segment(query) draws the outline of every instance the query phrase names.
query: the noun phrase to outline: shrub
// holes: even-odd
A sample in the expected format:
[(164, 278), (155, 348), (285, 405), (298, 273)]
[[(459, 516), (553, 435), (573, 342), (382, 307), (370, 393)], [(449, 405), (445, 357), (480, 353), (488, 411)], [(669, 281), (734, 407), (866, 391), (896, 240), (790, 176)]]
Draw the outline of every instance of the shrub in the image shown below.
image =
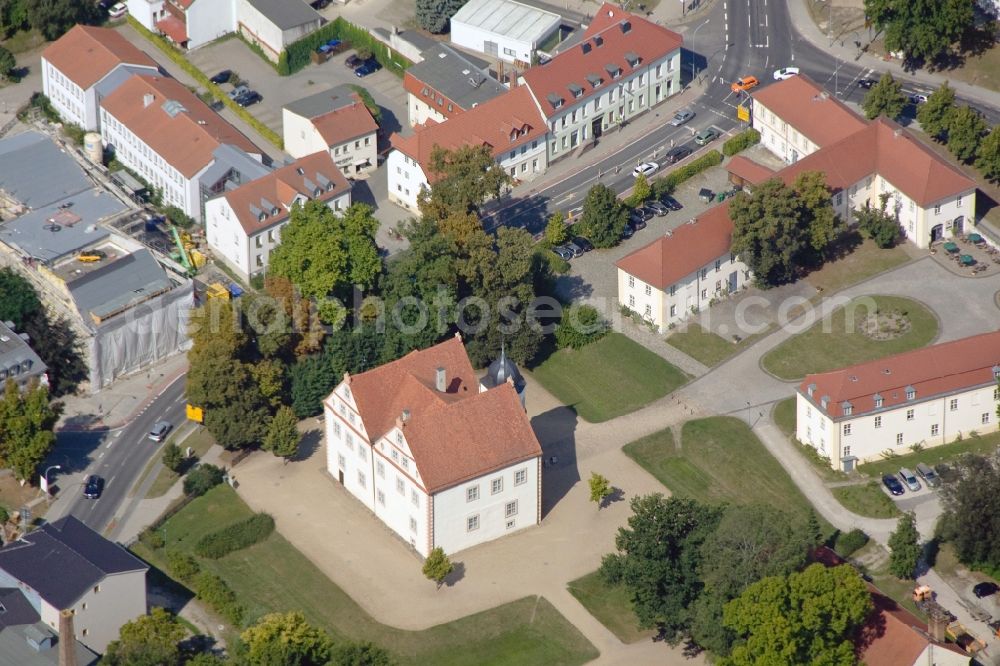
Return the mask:
[(208, 464), (201, 464), (194, 468), (187, 476), (184, 480), (184, 491), (186, 495), (195, 497), (203, 495), (209, 490), (215, 486), (223, 482), (224, 473), (222, 469), (214, 465)]
[(556, 343), (559, 348), (568, 348), (579, 349), (598, 340), (606, 335), (609, 329), (608, 324), (594, 306), (582, 304), (574, 304), (564, 310), (562, 320), (555, 333)]
[(842, 533), (838, 534), (835, 540), (834, 549), (837, 554), (844, 558), (848, 557), (861, 548), (866, 545), (869, 539), (868, 535), (860, 529), (856, 528), (846, 533)]
[(199, 556), (211, 559), (218, 559), (228, 554), (250, 546), (267, 538), (274, 531), (274, 520), (269, 514), (259, 513), (249, 518), (232, 524), (203, 536), (195, 545), (194, 552)]
[(10, 517), (8, 509), (6, 507), (0, 506), (0, 526), (8, 522)]
[(760, 142), (761, 136), (759, 132), (752, 127), (730, 138), (724, 143), (722, 152), (726, 156), (733, 156)]
[(179, 227), (184, 228), (188, 228), (194, 224), (194, 220), (181, 209), (175, 206), (167, 206), (162, 211), (165, 216), (173, 223)]
[(223, 579), (216, 575), (204, 571), (196, 577), (194, 586), (198, 598), (202, 600), (234, 625), (240, 625), (244, 616), (244, 608), (239, 603), (235, 594), (228, 586)]
[(381, 110), (368, 90), (360, 85), (352, 84), (348, 86), (357, 93), (377, 124), (381, 125)]
[(147, 528), (141, 534), (140, 532), (139, 541), (151, 549), (156, 550), (162, 548), (164, 545), (164, 540), (162, 534), (158, 531), (152, 528)]
[(184, 462), (184, 458), (181, 449), (177, 444), (170, 442), (165, 447), (161, 459), (164, 466), (172, 472), (178, 473)]
[(659, 197), (673, 192), (677, 186), (705, 170), (718, 165), (723, 161), (723, 156), (718, 150), (711, 150), (700, 158), (660, 178), (654, 180), (652, 185), (654, 196)]
[(187, 553), (176, 550), (171, 550), (167, 552), (167, 564), (168, 568), (173, 575), (180, 580), (187, 582), (194, 578), (200, 571), (200, 566), (193, 556)]

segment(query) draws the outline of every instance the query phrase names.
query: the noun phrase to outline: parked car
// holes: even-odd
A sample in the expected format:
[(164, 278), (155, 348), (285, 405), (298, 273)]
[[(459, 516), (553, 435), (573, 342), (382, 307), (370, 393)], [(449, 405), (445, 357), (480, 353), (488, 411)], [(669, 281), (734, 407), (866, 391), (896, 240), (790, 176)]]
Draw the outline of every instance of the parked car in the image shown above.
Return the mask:
[(584, 252), (583, 248), (577, 245), (574, 241), (569, 241), (562, 246), (566, 248), (571, 252), (573, 257), (578, 257), (583, 256)]
[(794, 77), (799, 74), (799, 68), (795, 67), (788, 67), (776, 70), (773, 75), (774, 80), (778, 81), (783, 80)]
[(622, 238), (627, 239), (631, 238), (636, 233), (636, 229), (632, 225), (631, 221), (625, 225), (622, 234)]
[(689, 110), (681, 110), (676, 113), (669, 123), (671, 126), (680, 126), (686, 123), (695, 117), (696, 113)]
[(684, 159), (692, 153), (692, 148), (685, 146), (679, 146), (672, 149), (665, 155), (665, 159), (668, 164), (674, 164)]
[(915, 105), (926, 103), (928, 100), (928, 96), (920, 93), (910, 94), (910, 102)]
[(907, 468), (901, 468), (899, 471), (899, 476), (910, 491), (915, 492), (921, 490), (921, 485), (915, 473), (911, 470)]
[(168, 421), (159, 421), (155, 423), (148, 436), (149, 439), (155, 442), (162, 442), (173, 427)]
[(583, 250), (583, 252), (588, 252), (594, 249), (593, 245), (590, 240), (581, 236), (576, 236), (572, 238), (572, 242)]
[(90, 475), (85, 479), (83, 494), (86, 499), (98, 499), (101, 495), (103, 490), (104, 482), (102, 477), (95, 475)]
[(124, 3), (118, 2), (111, 7), (108, 12), (109, 17), (113, 19), (124, 17), (128, 12), (128, 8)]
[(646, 202), (645, 206), (648, 210), (652, 211), (656, 216), (661, 217), (666, 216), (670, 209), (664, 204), (659, 201)]
[(649, 219), (651, 219), (654, 215), (652, 211), (643, 207), (637, 207), (630, 212), (630, 218), (644, 222)]
[(903, 495), (905, 491), (903, 486), (900, 482), (894, 475), (887, 474), (882, 476), (882, 482), (891, 494), (895, 496)]
[(250, 92), (248, 85), (241, 84), (228, 93), (229, 98), (234, 101), (238, 98)]
[(918, 463), (916, 466), (916, 472), (925, 482), (930, 487), (936, 487), (940, 485), (940, 479), (936, 473), (927, 465), (923, 463)]
[(990, 582), (980, 582), (973, 587), (973, 594), (980, 599), (993, 595), (1000, 589), (996, 583)]
[(707, 128), (695, 135), (694, 139), (695, 143), (701, 146), (706, 145), (720, 136), (720, 132), (713, 128)]
[(745, 76), (732, 83), (731, 88), (732, 92), (736, 93), (748, 91), (760, 84), (757, 78), (753, 76)]
[(672, 211), (679, 211), (683, 209), (683, 205), (672, 196), (670, 195), (665, 195), (660, 199), (663, 204)]
[(226, 107), (223, 102), (219, 100), (214, 100), (209, 106), (213, 111), (220, 112)]
[(227, 69), (221, 71), (209, 79), (211, 82), (220, 85), (229, 82), (232, 76), (232, 71)]
[(869, 89), (873, 87), (877, 82), (877, 80), (869, 78), (863, 78), (858, 81), (858, 86), (865, 89)]
[(332, 39), (317, 48), (317, 52), (327, 54), (333, 54), (339, 52), (345, 48), (342, 41), (338, 39)]
[(636, 231), (646, 228), (647, 224), (645, 220), (640, 217), (631, 218), (627, 224), (633, 228)]
[(655, 162), (645, 162), (640, 164), (633, 170), (632, 175), (635, 177), (642, 175), (647, 177), (653, 174), (659, 169), (659, 165)]
[(233, 100), (242, 107), (247, 107), (262, 101), (262, 97), (257, 91), (250, 91)]
[(350, 54), (345, 60), (345, 65), (351, 69), (355, 69), (365, 62), (356, 54)]
[(574, 258), (574, 255), (571, 249), (564, 245), (561, 245), (553, 248), (553, 252), (562, 259), (568, 261)]
[(366, 61), (360, 65), (354, 70), (357, 77), (364, 77), (382, 68), (381, 65), (373, 59)]

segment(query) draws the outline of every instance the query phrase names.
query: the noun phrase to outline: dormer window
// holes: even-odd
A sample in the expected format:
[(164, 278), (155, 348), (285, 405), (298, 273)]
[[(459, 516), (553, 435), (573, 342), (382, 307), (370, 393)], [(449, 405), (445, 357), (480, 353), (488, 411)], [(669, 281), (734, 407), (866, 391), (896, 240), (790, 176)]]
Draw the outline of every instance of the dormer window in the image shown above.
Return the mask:
[(279, 213), (279, 208), (275, 207), (274, 206), (271, 210), (271, 214), (274, 215), (278, 215)]
[(319, 196), (323, 193), (323, 189), (317, 186), (314, 190), (314, 196), (318, 197)]
[(876, 394), (873, 396), (875, 408), (882, 408), (884, 403), (883, 398), (880, 394)]
[(641, 60), (638, 54), (634, 52), (630, 51), (624, 54), (624, 57), (631, 67), (635, 68), (639, 64)]
[(916, 395), (916, 391), (912, 386), (908, 386), (905, 391), (906, 399), (911, 400), (915, 399)]
[(993, 368), (993, 375), (995, 379), (1000, 379), (1000, 365), (994, 365)]
[(575, 83), (570, 83), (567, 87), (575, 99), (582, 96), (584, 92), (583, 87)]
[(844, 401), (841, 406), (843, 413), (846, 417), (852, 415), (853, 411), (853, 405), (848, 401)]
[(814, 383), (810, 383), (807, 387), (807, 392), (809, 397), (812, 397), (816, 389), (816, 384)]
[(605, 69), (611, 77), (615, 79), (619, 77), (621, 73), (621, 70), (619, 66), (615, 64), (606, 64)]
[(326, 190), (327, 192), (332, 191), (333, 187), (333, 185), (332, 181), (326, 183)]
[(266, 219), (267, 215), (265, 212), (261, 211), (258, 216), (258, 222), (262, 222)]

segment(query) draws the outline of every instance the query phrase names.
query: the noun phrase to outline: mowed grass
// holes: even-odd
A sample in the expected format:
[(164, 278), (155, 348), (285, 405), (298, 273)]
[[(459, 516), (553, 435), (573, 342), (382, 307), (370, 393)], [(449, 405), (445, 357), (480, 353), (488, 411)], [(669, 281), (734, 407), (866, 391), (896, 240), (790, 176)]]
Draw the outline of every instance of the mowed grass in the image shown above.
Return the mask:
[[(599, 656), (597, 650), (543, 597), (529, 597), (422, 631), (405, 631), (378, 623), (276, 531), (265, 541), (217, 560), (198, 560), (202, 568), (222, 577), (246, 606), (248, 624), (269, 612), (301, 610), (309, 621), (329, 632), (335, 639), (369, 641), (388, 649), (401, 664), (438, 664), (456, 666), (485, 664), (513, 665), (582, 664)], [(218, 486), (202, 497), (192, 501), (163, 525), (166, 547), (191, 552), (200, 537), (224, 525), (253, 515), (250, 509), (229, 486)], [(139, 542), (133, 547), (137, 554), (166, 572), (164, 549), (151, 551)], [(413, 562), (413, 575), (420, 576), (418, 561)], [(447, 592), (442, 592), (442, 603), (447, 603)]]
[(820, 269), (809, 274), (805, 280), (815, 288), (827, 294), (831, 294), (883, 272), (907, 263), (911, 259), (901, 246), (886, 249), (878, 248), (872, 240), (866, 239), (843, 257), (826, 262)]
[(574, 409), (581, 418), (592, 423), (601, 422), (630, 413), (668, 394), (686, 382), (687, 375), (652, 352), (619, 333), (611, 332), (598, 341), (578, 350), (564, 349), (555, 352), (531, 372), (533, 376), (560, 401)]
[[(926, 306), (908, 298), (887, 296), (872, 296), (859, 298), (834, 311), (827, 321), (819, 321), (807, 330), (787, 340), (764, 356), (762, 363), (764, 369), (783, 380), (801, 379), (807, 374), (823, 372), (927, 346), (937, 336), (939, 326), (936, 317)], [(898, 311), (905, 312), (912, 325), (907, 332), (892, 340), (876, 341), (857, 331), (856, 326), (868, 313), (872, 306), (881, 312)], [(848, 319), (848, 312), (852, 313), (853, 322)]]
[[(182, 450), (193, 448), (193, 456), (197, 459), (202, 458), (205, 454), (216, 442), (207, 429), (199, 428), (182, 442), (178, 443)], [(161, 467), (159, 472), (146, 495), (147, 498), (162, 497), (182, 476), (165, 467)], [(154, 465), (162, 458), (162, 453), (151, 460), (150, 464)]]
[(831, 491), (835, 498), (848, 510), (858, 515), (874, 518), (893, 518), (899, 515), (899, 511), (893, 501), (882, 490), (878, 482), (874, 481), (864, 484), (833, 487)]
[(780, 430), (789, 438), (794, 438), (796, 434), (797, 412), (796, 414), (797, 400), (794, 396), (779, 402), (773, 407), (772, 418)]
[(634, 643), (640, 640), (652, 637), (655, 633), (652, 629), (639, 629), (638, 619), (634, 611), (628, 589), (622, 585), (610, 585), (603, 580), (597, 570), (568, 583), (567, 587), (571, 594), (600, 622), (625, 643)]
[(940, 462), (950, 462), (967, 453), (980, 454), (989, 454), (1000, 448), (1000, 432), (993, 432), (982, 436), (969, 436), (961, 440), (938, 446), (927, 448), (919, 452), (909, 452), (886, 459), (868, 462), (858, 466), (858, 472), (877, 478), (884, 474), (896, 474), (902, 466), (914, 470), (917, 463), (922, 462), (933, 467)]
[(666, 338), (666, 342), (708, 367), (713, 367), (734, 354), (741, 349), (741, 345), (735, 344), (712, 332), (706, 330), (696, 323), (690, 323), (685, 330), (676, 331)]

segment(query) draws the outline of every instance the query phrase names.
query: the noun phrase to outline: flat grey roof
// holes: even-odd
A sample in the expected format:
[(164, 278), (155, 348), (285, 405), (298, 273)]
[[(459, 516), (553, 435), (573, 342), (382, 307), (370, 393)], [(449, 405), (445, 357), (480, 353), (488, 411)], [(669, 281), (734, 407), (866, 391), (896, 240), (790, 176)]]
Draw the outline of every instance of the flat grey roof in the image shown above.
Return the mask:
[[(28, 343), (23, 340), (15, 330), (0, 321), (0, 386), (9, 378), (20, 381), (29, 377), (40, 375), (46, 371), (46, 366)], [(0, 615), (0, 625), (4, 618)], [(13, 367), (17, 369), (12, 372)]]
[(495, 79), (489, 76), (488, 63), (479, 59), (457, 51), (446, 44), (440, 43), (423, 53), (424, 60), (410, 67), (407, 71), (419, 81), (426, 84), (455, 102), (465, 109), (469, 109), (475, 104), (481, 104), (507, 91), (507, 89)]
[(561, 23), (562, 19), (558, 14), (510, 0), (470, 0), (451, 19), (452, 23), (459, 22), (516, 40), (530, 42), (534, 44), (542, 40)]
[(213, 152), (214, 161), (198, 179), (202, 184), (210, 187), (225, 178), (240, 184), (246, 183), (269, 174), (272, 170), (239, 148), (230, 144), (220, 144)]
[(275, 25), (283, 30), (294, 28), (307, 23), (315, 21), (323, 22), (323, 18), (318, 12), (305, 2), (301, 0), (248, 0), (249, 4), (270, 20)]
[(108, 319), (117, 313), (172, 289), (176, 285), (148, 249), (142, 249), (110, 262), (98, 269), (87, 273), (67, 284), (71, 295), (81, 316), (92, 315), (90, 322), (98, 324), (93, 318)]
[[(56, 634), (39, 621), (33, 624), (10, 626), (0, 631), (0, 666), (59, 666), (59, 648)], [(97, 663), (99, 656), (76, 639), (75, 646), (77, 666), (90, 666)], [(29, 645), (27, 639), (29, 635), (36, 639), (40, 636), (51, 638), (53, 645), (45, 650), (37, 651)]]
[(80, 192), (93, 186), (73, 157), (65, 153), (47, 136), (34, 131), (23, 133), (0, 140), (0, 188), (17, 201), (30, 208), (36, 209)]
[[(414, 46), (421, 54), (435, 45), (440, 43), (439, 41), (426, 36), (415, 30), (407, 30), (396, 34), (396, 37)], [(383, 28), (375, 28), (371, 31), (378, 34), (382, 39), (380, 41), (388, 42), (391, 35), (390, 31)]]
[[(25, 255), (49, 264), (78, 250), (109, 236), (109, 232), (97, 223), (127, 210), (125, 204), (107, 192), (95, 188), (81, 192), (6, 222), (0, 223), (0, 241), (18, 250)], [(64, 210), (58, 206), (69, 202), (73, 204)]]
[(309, 96), (296, 100), (285, 105), (284, 108), (297, 115), (310, 119), (349, 105), (356, 101), (352, 96), (356, 92), (346, 84), (342, 84)]

